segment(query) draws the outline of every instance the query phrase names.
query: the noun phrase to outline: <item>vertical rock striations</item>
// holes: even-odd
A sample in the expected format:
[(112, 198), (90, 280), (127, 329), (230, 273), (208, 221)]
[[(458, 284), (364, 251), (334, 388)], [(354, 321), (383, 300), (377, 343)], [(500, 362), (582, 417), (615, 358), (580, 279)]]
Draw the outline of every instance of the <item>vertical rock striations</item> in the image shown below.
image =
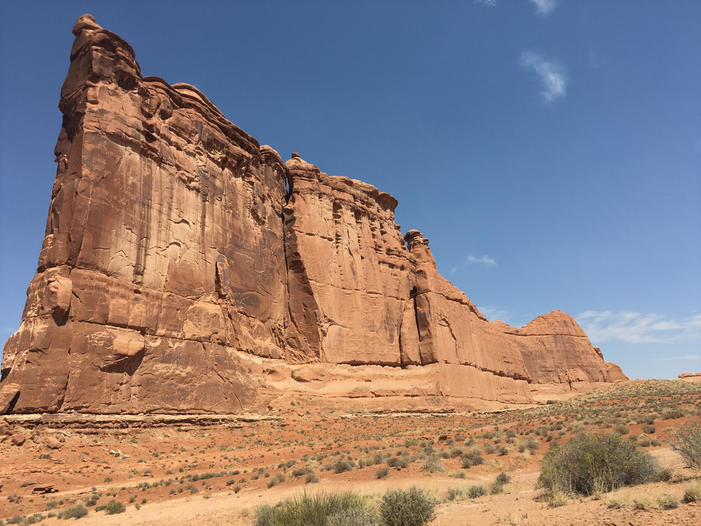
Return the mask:
[(487, 320), (463, 293), (439, 275), (426, 239), (413, 229), (403, 239), (394, 218), (395, 198), (362, 181), (327, 175), (295, 154), (284, 164), (275, 150), (258, 142), (234, 125), (195, 87), (142, 76), (132, 48), (115, 34), (101, 28), (89, 14), (76, 22), (70, 68), (61, 91), (63, 125), (55, 148), (57, 171), (37, 273), (30, 284), (20, 329), (6, 343), (2, 365), (1, 409), (19, 412), (48, 411), (123, 412), (232, 412), (258, 405), (276, 389), (264, 371), (304, 363), (335, 370), (342, 366), (384, 366), (385, 381), (401, 383), (414, 366), (431, 373), (431, 395), (513, 402), (531, 402), (528, 385), (583, 386), (626, 379), (618, 367), (607, 363), (572, 318), (556, 310), (519, 329)]

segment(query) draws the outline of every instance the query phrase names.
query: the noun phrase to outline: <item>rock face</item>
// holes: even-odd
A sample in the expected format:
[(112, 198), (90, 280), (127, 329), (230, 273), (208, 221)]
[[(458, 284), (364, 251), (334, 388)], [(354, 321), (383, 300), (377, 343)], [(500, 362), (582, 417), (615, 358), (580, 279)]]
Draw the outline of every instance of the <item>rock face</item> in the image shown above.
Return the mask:
[[(340, 397), (430, 397), (528, 403), (535, 384), (587, 388), (597, 383), (626, 379), (618, 366), (607, 363), (572, 318), (556, 310), (518, 329), (487, 320), (463, 293), (439, 275), (426, 239), (415, 229), (402, 236), (394, 218), (395, 198), (362, 181), (327, 175), (295, 154), (284, 165), (278, 153), (237, 128), (195, 87), (142, 76), (132, 48), (118, 36), (100, 27), (89, 14), (76, 22), (70, 68), (61, 92), (63, 123), (55, 150), (58, 167), (37, 273), (29, 287), (21, 327), (5, 344), (0, 389), (0, 411), (167, 412), (234, 412), (254, 408), (282, 392), (307, 391), (323, 396), (333, 379)], [(373, 391), (358, 389), (361, 376), (383, 378)], [(420, 377), (422, 388), (407, 386), (407, 379)]]

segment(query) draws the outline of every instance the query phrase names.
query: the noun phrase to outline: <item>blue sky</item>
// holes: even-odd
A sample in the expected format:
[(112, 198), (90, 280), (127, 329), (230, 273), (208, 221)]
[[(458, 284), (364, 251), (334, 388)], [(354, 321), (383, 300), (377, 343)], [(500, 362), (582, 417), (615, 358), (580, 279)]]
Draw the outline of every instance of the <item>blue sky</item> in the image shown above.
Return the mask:
[(574, 315), (609, 359), (618, 362), (631, 378), (666, 378), (701, 368), (701, 1), (563, 0), (357, 1), (254, 2), (170, 2), (1, 2), (0, 7), (0, 224), (0, 288), (0, 338), (4, 340), (19, 326), (26, 288), (36, 269), (55, 171), (52, 152), (62, 121), (57, 108), (60, 86), (66, 74), (74, 20), (85, 11), (133, 45), (144, 74), (199, 86), (234, 123), (287, 157), (295, 150), (328, 173), (366, 180), (398, 198), (397, 218), (403, 229), (419, 228), (429, 239), (441, 273), (463, 290), (490, 317), (518, 325), (555, 308)]

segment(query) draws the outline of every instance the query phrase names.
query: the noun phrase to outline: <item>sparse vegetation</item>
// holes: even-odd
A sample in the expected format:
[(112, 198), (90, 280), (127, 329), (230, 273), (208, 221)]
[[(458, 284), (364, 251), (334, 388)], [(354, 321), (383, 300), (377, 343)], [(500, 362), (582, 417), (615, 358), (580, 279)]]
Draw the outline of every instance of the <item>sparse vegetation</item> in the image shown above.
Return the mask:
[(259, 508), (256, 514), (255, 526), (326, 526), (329, 518), (333, 516), (350, 515), (352, 510), (366, 510), (366, 499), (352, 492), (345, 492), (331, 495), (321, 494), (311, 496), (306, 494), (286, 500), (273, 507), (267, 505)]
[(659, 467), (654, 459), (648, 454), (639, 450), (633, 442), (615, 434), (605, 436), (583, 435), (572, 440), (569, 443), (551, 448), (544, 457), (540, 476), (538, 480), (538, 486), (552, 493), (557, 492), (591, 495), (596, 492), (607, 492), (619, 487), (633, 485), (657, 480), (659, 473)]
[(692, 422), (680, 428), (674, 435), (674, 438), (671, 444), (673, 449), (680, 454), (689, 467), (701, 469), (701, 425), (697, 422)]
[(126, 511), (124, 504), (120, 502), (112, 500), (106, 505), (104, 509), (107, 514), (110, 515), (122, 513)]
[(430, 522), (435, 516), (435, 507), (436, 503), (434, 499), (420, 489), (414, 487), (407, 490), (396, 490), (387, 492), (382, 499), (379, 509), (383, 526), (422, 526)]
[(76, 518), (77, 519), (84, 517), (88, 514), (88, 509), (82, 504), (80, 503), (67, 509), (62, 512), (58, 515), (59, 518), (64, 519)]
[(685, 503), (690, 503), (701, 502), (701, 481), (697, 481), (685, 487), (684, 495), (681, 501)]

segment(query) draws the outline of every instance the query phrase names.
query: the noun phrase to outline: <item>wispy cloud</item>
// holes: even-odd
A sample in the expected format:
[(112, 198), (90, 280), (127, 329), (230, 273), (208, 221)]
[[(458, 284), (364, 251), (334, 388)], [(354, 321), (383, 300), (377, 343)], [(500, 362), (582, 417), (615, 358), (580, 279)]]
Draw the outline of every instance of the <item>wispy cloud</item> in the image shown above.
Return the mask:
[(598, 343), (616, 340), (631, 343), (671, 343), (676, 341), (685, 340), (701, 339), (701, 314), (696, 314), (676, 319), (654, 313), (644, 313), (606, 310), (608, 311), (597, 311), (589, 310), (578, 315), (577, 319), (589, 336), (591, 340)]
[(542, 86), (541, 94), (546, 102), (551, 102), (566, 95), (566, 85), (567, 83), (564, 71), (557, 63), (544, 59), (540, 54), (530, 51), (526, 51), (521, 54), (520, 63), (524, 68), (537, 74)]
[(491, 7), (495, 7), (496, 5), (496, 0), (475, 0), (475, 4), (484, 5), (482, 6)]
[(662, 362), (669, 361), (692, 361), (701, 360), (701, 355), (695, 354), (687, 354), (689, 355), (674, 356), (670, 356), (660, 357), (654, 358), (654, 361)]
[(557, 6), (557, 0), (530, 0), (535, 5), (536, 9), (536, 13), (540, 16), (545, 17), (549, 15)]
[(476, 256), (469, 253), (463, 260), (460, 264), (452, 267), (450, 271), (451, 275), (455, 273), (459, 270), (469, 265), (475, 264), (482, 265), (486, 267), (496, 267), (497, 263), (495, 259), (488, 255)]
[(498, 307), (484, 306), (478, 306), (479, 311), (487, 317), (491, 321), (495, 320), (499, 320), (508, 323), (510, 315), (508, 311), (504, 309)]
[(479, 257), (472, 255), (467, 255), (466, 261), (471, 264), (480, 264), (491, 267), (497, 265), (496, 261), (492, 257), (485, 255)]

